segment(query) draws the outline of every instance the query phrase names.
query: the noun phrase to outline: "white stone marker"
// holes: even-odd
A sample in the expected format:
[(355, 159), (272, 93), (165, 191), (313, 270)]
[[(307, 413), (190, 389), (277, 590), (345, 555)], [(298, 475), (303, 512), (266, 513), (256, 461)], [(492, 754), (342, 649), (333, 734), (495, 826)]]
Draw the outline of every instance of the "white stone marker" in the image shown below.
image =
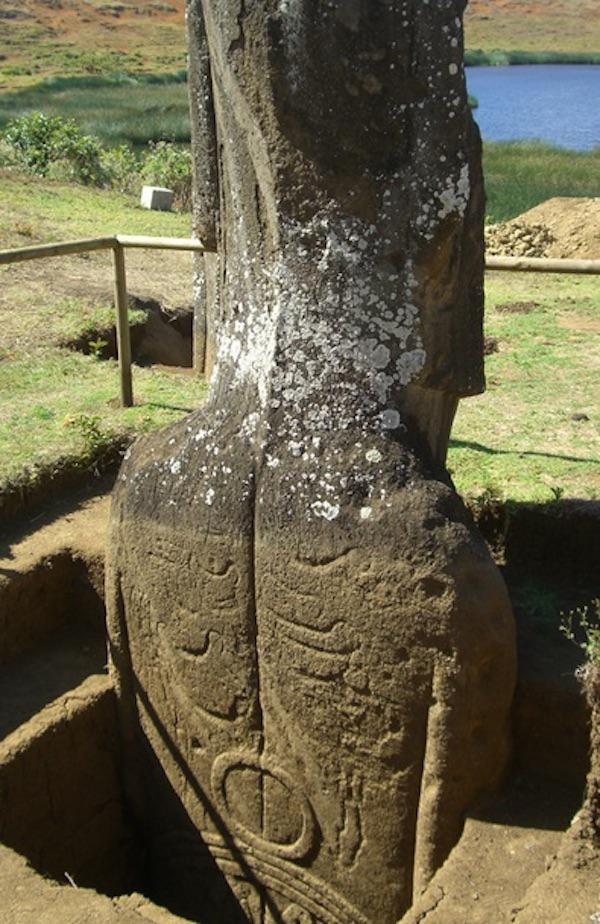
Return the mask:
[(172, 189), (150, 186), (143, 186), (141, 197), (141, 207), (154, 210), (170, 211), (172, 209), (174, 194)]

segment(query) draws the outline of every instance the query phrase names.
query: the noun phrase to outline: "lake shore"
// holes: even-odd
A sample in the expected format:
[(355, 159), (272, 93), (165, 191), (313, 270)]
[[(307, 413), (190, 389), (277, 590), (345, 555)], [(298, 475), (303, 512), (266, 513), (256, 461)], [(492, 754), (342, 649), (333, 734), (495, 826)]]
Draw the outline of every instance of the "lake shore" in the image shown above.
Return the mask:
[(600, 65), (600, 51), (580, 52), (546, 51), (530, 51), (510, 49), (496, 49), (488, 51), (466, 48), (465, 53), (465, 67), (500, 67), (520, 65)]

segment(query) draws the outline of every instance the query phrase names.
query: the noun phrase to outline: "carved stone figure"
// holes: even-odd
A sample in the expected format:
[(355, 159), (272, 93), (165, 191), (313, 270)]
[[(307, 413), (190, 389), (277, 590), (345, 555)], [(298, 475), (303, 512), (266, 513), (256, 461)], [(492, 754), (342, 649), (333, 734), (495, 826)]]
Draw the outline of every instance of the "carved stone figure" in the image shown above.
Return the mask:
[(483, 204), (479, 139), (468, 109), (463, 76), (461, 0), (412, 3), (405, 0), (188, 0), (198, 172), (197, 229), (216, 249), (206, 270), (217, 341), (209, 399), (199, 411), (161, 433), (138, 440), (123, 467), (115, 490), (108, 581), (111, 648), (121, 710), (130, 796), (146, 837), (153, 893), (180, 913), (211, 924), (286, 922), (296, 924), (395, 924), (459, 838), (464, 810), (482, 790), (498, 782), (507, 757), (507, 723), (515, 670), (512, 616), (503, 582), (442, 466), (457, 400), (482, 389)]

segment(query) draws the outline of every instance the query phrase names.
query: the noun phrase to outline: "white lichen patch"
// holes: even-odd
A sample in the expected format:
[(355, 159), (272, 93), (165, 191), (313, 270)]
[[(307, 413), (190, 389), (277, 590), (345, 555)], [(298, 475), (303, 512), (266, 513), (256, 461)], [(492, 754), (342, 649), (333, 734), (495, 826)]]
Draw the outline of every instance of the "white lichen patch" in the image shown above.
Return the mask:
[(316, 501), (311, 504), (311, 508), (317, 517), (320, 517), (326, 520), (331, 521), (338, 517), (340, 512), (340, 508), (338, 504), (332, 504), (327, 501)]
[[(368, 438), (386, 436), (403, 424), (394, 403), (399, 390), (419, 375), (426, 359), (419, 331), (418, 286), (409, 253), (400, 272), (384, 258), (391, 239), (378, 226), (342, 215), (334, 202), (307, 223), (284, 222), (280, 230), (280, 249), (271, 260), (260, 266), (239, 240), (239, 265), (228, 268), (228, 285), (240, 295), (221, 331), (218, 346), (218, 373), (211, 384), (211, 395), (223, 394), (223, 379), (231, 394), (253, 394), (261, 409), (244, 417), (239, 433), (261, 451), (267, 469), (285, 472), (291, 466), (295, 475), (286, 488), (297, 504), (304, 501), (309, 518), (336, 519), (351, 485), (362, 485), (363, 496), (369, 497), (382, 473), (371, 465), (384, 459), (380, 449), (372, 449), (362, 466), (342, 471), (329, 453), (332, 434), (348, 430)], [(215, 436), (203, 440), (203, 452), (210, 456)], [(210, 465), (203, 474), (208, 484), (215, 471)], [(389, 211), (394, 209), (394, 196), (389, 192)]]
[(295, 91), (301, 83), (303, 68), (303, 61), (305, 42), (304, 4), (302, 0), (279, 0), (278, 11), (282, 23), (284, 39), (286, 46), (286, 56), (289, 68), (289, 77), (291, 88)]
[(384, 430), (391, 430), (398, 429), (402, 424), (401, 417), (399, 411), (393, 408), (387, 408), (381, 412), (381, 425)]
[(461, 218), (464, 214), (468, 203), (470, 192), (469, 169), (468, 164), (464, 163), (462, 167), (457, 181), (454, 183), (450, 177), (447, 187), (441, 191), (438, 196), (441, 207), (438, 211), (438, 218), (443, 219), (452, 213), (457, 213)]

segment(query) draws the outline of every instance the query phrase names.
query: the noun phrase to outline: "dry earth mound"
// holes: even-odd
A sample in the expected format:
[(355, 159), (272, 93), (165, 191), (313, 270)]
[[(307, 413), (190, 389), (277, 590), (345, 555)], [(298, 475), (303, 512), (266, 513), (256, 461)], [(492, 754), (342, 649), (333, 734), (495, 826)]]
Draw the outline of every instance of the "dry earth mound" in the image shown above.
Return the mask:
[(486, 248), (488, 255), (501, 255), (535, 257), (592, 259), (600, 258), (600, 197), (592, 198), (558, 197), (545, 201), (510, 221), (489, 226), (486, 230)]

